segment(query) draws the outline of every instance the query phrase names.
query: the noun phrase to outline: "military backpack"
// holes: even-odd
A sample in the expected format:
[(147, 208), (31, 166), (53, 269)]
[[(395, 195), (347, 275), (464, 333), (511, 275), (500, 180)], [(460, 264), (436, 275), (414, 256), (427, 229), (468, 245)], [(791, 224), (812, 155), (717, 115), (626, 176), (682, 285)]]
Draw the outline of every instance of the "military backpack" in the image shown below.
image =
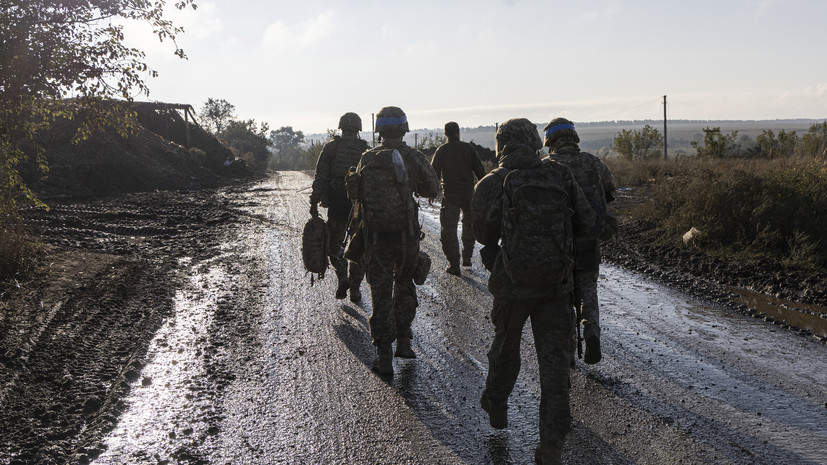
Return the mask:
[(574, 248), (572, 224), (573, 211), (570, 206), (570, 199), (558, 171), (545, 165), (537, 168), (509, 170), (505, 168), (497, 168), (494, 172), (503, 179), (502, 209), (503, 213), (501, 236), (503, 265), (508, 276), (515, 285), (527, 287), (541, 287), (560, 284), (570, 277), (574, 264)]
[(407, 231), (412, 228), (412, 213), (413, 202), (409, 178), (403, 154), (407, 153), (407, 146), (402, 146), (397, 149), (384, 148), (373, 151), (366, 152), (362, 158), (359, 174), (360, 184), (360, 203), (362, 210), (363, 220), (368, 231), (373, 232), (386, 232)]
[(319, 279), (323, 278), (329, 263), (329, 234), (327, 225), (323, 219), (317, 216), (310, 218), (303, 228), (302, 241), (302, 257), (305, 268), (307, 272), (311, 273), (311, 285), (314, 280), (312, 273), (316, 273)]

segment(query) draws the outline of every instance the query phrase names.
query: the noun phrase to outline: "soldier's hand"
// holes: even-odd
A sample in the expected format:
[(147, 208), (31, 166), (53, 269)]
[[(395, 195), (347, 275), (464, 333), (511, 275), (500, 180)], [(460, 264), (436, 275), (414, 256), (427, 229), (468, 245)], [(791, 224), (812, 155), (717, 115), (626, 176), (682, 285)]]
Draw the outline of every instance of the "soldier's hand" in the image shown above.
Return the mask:
[(318, 211), (318, 205), (315, 203), (311, 203), (310, 210), (310, 212), (311, 216), (316, 217), (318, 217), (319, 216)]

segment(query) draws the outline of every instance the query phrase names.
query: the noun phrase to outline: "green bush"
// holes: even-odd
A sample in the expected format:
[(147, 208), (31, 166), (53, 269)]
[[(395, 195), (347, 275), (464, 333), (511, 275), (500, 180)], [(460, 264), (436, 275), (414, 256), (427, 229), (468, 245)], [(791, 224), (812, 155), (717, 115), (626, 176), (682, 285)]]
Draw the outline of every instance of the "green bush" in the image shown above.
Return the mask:
[(821, 238), (827, 227), (827, 166), (823, 161), (811, 159), (762, 160), (734, 160), (692, 159), (677, 163), (676, 170), (678, 175), (656, 179), (652, 192), (653, 200), (642, 214), (659, 226), (670, 237), (678, 237), (694, 226), (703, 232), (702, 247), (754, 255), (770, 256), (789, 265), (811, 267), (827, 267), (827, 242)]

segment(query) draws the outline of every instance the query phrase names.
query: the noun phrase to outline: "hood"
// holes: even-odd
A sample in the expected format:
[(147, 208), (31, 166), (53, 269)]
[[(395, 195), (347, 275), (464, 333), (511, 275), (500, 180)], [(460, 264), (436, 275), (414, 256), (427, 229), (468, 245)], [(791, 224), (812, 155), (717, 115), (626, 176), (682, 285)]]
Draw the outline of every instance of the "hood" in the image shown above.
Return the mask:
[(499, 166), (511, 169), (524, 169), (536, 167), (540, 165), (540, 158), (537, 152), (527, 145), (518, 143), (516, 144), (510, 144), (504, 147), (501, 158), (499, 160)]

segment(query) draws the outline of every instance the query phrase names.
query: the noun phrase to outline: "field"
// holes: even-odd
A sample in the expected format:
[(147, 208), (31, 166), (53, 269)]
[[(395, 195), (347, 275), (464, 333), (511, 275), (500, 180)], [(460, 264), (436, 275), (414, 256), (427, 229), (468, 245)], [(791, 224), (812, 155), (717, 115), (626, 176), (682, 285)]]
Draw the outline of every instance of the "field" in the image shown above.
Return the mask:
[[(807, 132), (812, 124), (821, 122), (824, 120), (796, 119), (797, 120), (719, 121), (674, 120), (668, 121), (667, 131), (668, 139), (668, 156), (674, 156), (695, 154), (690, 141), (703, 141), (703, 129), (719, 127), (725, 135), (733, 131), (738, 131), (738, 138), (744, 138), (745, 147), (765, 130), (772, 130), (776, 133), (780, 130), (795, 131), (799, 136)], [(610, 156), (615, 154), (610, 147), (616, 134), (622, 130), (639, 130), (648, 124), (663, 133), (663, 120), (642, 120), (640, 121), (617, 121), (584, 123), (575, 122), (581, 141), (581, 148), (600, 156)], [(494, 150), (495, 126), (482, 126), (475, 128), (461, 128), (461, 140), (471, 141)], [(415, 129), (406, 135), (405, 139), (408, 144), (413, 146), (417, 142), (431, 137), (443, 135), (441, 127), (430, 129)], [(327, 135), (313, 134), (307, 137), (308, 141), (324, 139)], [(371, 132), (362, 132), (361, 137), (371, 142)], [(542, 131), (546, 123), (538, 123), (538, 130)]]

